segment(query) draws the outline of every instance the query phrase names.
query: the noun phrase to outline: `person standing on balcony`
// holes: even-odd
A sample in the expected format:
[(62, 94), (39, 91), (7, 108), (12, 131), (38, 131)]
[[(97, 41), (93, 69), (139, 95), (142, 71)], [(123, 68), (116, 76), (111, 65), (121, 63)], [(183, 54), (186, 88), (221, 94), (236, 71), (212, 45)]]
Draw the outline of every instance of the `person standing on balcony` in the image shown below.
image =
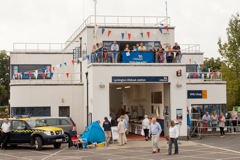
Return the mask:
[(165, 62), (164, 61), (164, 49), (160, 43), (159, 46), (156, 53), (157, 53), (156, 56), (157, 60), (156, 58), (156, 62), (161, 63)]
[(115, 40), (111, 46), (112, 57), (112, 61), (113, 63), (117, 63), (117, 61), (119, 53), (119, 46)]
[(128, 44), (126, 44), (124, 51), (128, 52), (129, 50), (130, 52), (130, 49)]
[(108, 58), (109, 60), (108, 54), (108, 50), (106, 45), (104, 45), (103, 50), (103, 57), (104, 63), (108, 63)]
[(153, 53), (153, 58), (154, 56), (153, 62), (155, 62), (156, 56), (156, 51), (154, 46), (153, 45), (149, 51)]
[(166, 57), (167, 63), (172, 63), (173, 61), (173, 49), (172, 51), (171, 45), (167, 45), (166, 52)]
[(102, 59), (103, 57), (103, 49), (102, 42), (99, 42), (98, 45), (96, 53), (97, 61), (99, 63), (103, 61)]
[(181, 58), (180, 60), (181, 56), (181, 51), (180, 47), (176, 41), (175, 44), (173, 48), (173, 52), (176, 52), (175, 58), (174, 58), (176, 63), (181, 63)]
[(139, 48), (138, 46), (138, 51), (146, 51), (146, 47), (144, 46), (142, 42), (141, 41)]
[(137, 42), (136, 46), (136, 50), (134, 51), (138, 51), (139, 47), (139, 44)]
[(91, 54), (91, 62), (94, 63), (96, 62), (96, 52), (97, 48), (96, 45), (93, 45), (92, 51)]

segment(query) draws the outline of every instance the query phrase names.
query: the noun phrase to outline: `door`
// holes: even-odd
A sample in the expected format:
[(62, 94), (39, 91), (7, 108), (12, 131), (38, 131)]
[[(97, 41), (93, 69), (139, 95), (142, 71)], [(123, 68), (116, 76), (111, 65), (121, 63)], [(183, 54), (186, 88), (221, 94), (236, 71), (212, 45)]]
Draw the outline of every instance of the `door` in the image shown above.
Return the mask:
[(21, 120), (13, 120), (12, 122), (11, 120), (11, 124), (10, 141), (12, 143), (28, 143), (30, 139), (31, 132), (27, 132), (29, 131), (29, 126), (26, 124), (27, 123)]

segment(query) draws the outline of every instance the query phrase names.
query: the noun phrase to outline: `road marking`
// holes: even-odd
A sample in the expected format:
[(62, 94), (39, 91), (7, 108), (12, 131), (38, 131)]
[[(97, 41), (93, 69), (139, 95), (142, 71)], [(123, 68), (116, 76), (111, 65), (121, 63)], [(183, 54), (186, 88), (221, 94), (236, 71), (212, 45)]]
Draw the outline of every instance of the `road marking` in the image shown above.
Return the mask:
[(0, 155), (2, 155), (15, 158), (19, 159), (19, 158), (28, 160), (32, 160), (24, 157), (19, 157), (7, 154), (4, 154), (0, 153)]
[(47, 156), (40, 160), (44, 160), (53, 156), (55, 156), (59, 153), (69, 148), (67, 146), (66, 148), (62, 148), (64, 149), (58, 151), (54, 153), (49, 155), (50, 156)]
[(239, 154), (240, 154), (240, 152), (233, 150), (219, 147), (217, 147), (205, 144), (200, 144), (203, 146), (205, 146), (211, 148), (222, 150), (234, 153)]

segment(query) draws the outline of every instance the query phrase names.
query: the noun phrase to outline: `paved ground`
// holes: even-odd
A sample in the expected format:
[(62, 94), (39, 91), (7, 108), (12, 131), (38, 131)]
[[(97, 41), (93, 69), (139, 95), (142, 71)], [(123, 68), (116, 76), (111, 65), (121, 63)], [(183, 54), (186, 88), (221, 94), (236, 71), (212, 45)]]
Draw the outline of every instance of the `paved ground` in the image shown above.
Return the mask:
[(79, 159), (88, 160), (146, 160), (169, 160), (173, 159), (180, 160), (199, 160), (197, 159), (206, 160), (239, 160), (240, 154), (240, 135), (233, 136), (227, 136), (223, 138), (215, 137), (205, 137), (201, 140), (181, 141), (180, 147), (180, 154), (178, 155), (167, 156), (167, 148), (166, 141), (163, 139), (160, 140), (161, 151), (160, 154), (152, 154), (151, 143), (150, 141), (129, 141), (127, 145), (123, 147), (113, 144), (108, 147), (103, 147), (96, 149), (78, 150), (75, 148), (68, 149), (66, 143), (59, 149), (55, 149), (51, 146), (44, 147), (43, 151), (37, 151), (33, 148), (24, 146), (20, 146), (6, 150), (0, 150), (0, 160), (65, 160), (75, 160)]

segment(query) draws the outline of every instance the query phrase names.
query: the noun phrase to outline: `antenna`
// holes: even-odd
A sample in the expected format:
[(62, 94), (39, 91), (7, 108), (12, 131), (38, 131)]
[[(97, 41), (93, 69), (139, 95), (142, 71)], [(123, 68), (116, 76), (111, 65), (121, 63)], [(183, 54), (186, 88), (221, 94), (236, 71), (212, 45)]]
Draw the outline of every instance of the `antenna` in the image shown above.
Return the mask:
[(167, 4), (167, 0), (166, 0), (165, 4), (166, 2), (166, 21), (165, 22), (167, 26), (168, 24), (168, 13)]

